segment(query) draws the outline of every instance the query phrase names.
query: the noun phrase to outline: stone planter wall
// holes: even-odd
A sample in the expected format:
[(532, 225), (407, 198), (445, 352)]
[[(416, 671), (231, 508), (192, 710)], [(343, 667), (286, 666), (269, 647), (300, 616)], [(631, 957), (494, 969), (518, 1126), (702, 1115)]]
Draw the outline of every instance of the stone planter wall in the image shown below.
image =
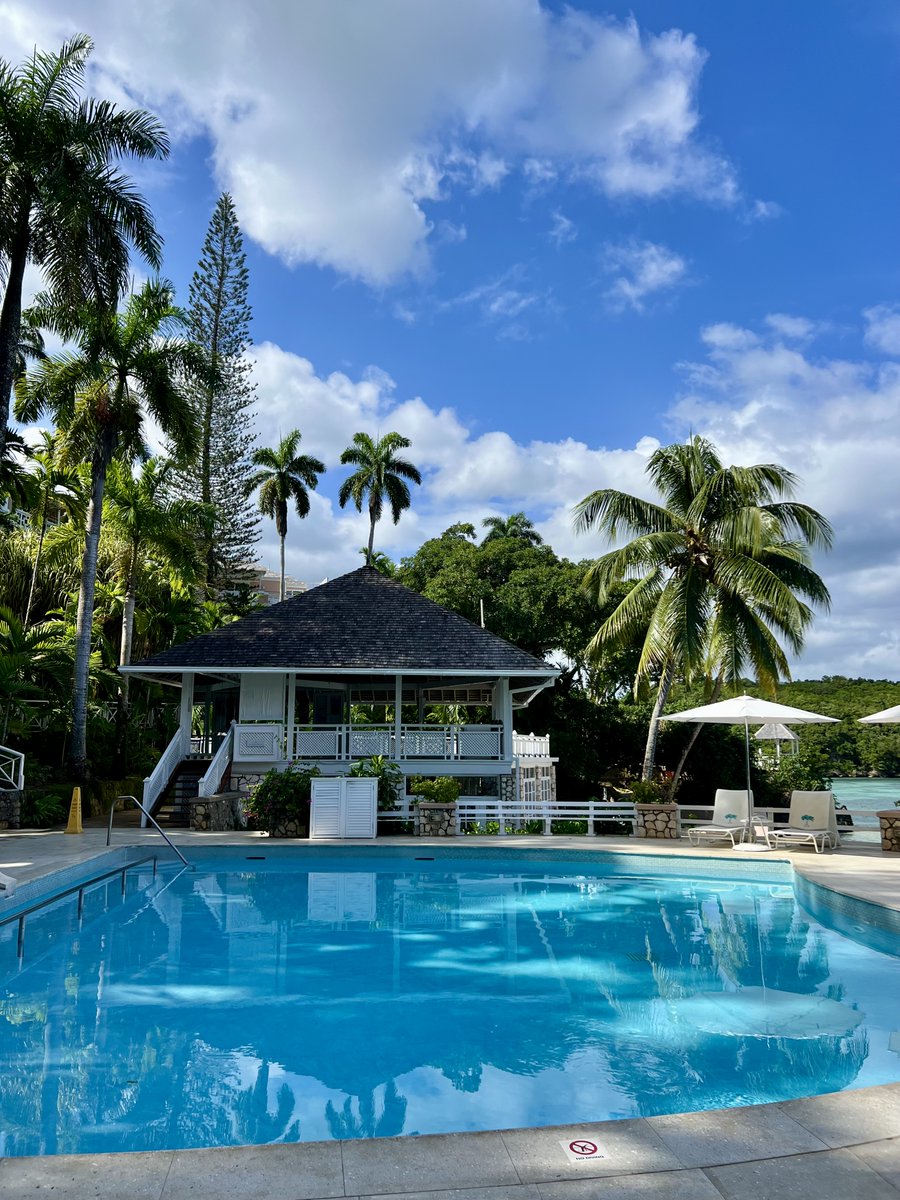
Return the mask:
[(634, 836), (642, 838), (667, 839), (675, 839), (679, 838), (678, 813), (678, 805), (673, 803), (662, 805), (635, 805), (635, 817)]
[(11, 789), (0, 791), (0, 829), (20, 829), (21, 808), (23, 797), (22, 791)]
[(231, 775), (231, 787), (235, 790), (246, 794), (252, 790), (264, 777), (265, 773), (256, 772), (244, 773)]
[(447, 837), (456, 835), (456, 804), (441, 804), (420, 802), (414, 809), (414, 836), (429, 837)]
[(245, 823), (241, 795), (235, 791), (191, 800), (190, 811), (190, 826), (192, 830), (213, 832), (237, 830), (245, 828)]
[(299, 819), (285, 820), (285, 821), (268, 830), (268, 836), (274, 838), (309, 838), (309, 828), (308, 821), (300, 821)]
[(879, 819), (881, 830), (881, 846), (883, 851), (900, 853), (900, 808), (895, 808), (890, 810), (880, 811), (876, 814)]

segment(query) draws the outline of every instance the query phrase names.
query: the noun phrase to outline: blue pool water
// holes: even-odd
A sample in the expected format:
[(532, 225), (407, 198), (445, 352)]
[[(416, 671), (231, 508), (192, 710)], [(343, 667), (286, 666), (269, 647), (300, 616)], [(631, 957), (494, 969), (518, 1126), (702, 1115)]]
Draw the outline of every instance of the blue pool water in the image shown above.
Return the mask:
[(594, 855), (591, 862), (552, 863), (523, 860), (302, 856), (211, 858), (192, 871), (134, 869), (122, 900), (117, 881), (88, 893), (80, 930), (72, 899), (29, 919), (23, 965), (17, 965), (14, 925), (0, 930), (0, 1153), (9, 1155), (140, 1150), (453, 1131), (589, 1121), (763, 1102), (900, 1080), (900, 958), (869, 948), (815, 922), (797, 903), (783, 868), (771, 863), (769, 883), (654, 875), (652, 859)]

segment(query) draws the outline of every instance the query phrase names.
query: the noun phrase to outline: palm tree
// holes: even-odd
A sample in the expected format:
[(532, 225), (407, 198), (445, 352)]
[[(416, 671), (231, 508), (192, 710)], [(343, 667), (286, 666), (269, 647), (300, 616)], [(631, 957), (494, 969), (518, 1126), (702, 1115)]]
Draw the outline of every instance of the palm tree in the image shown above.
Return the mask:
[(302, 519), (308, 515), (310, 508), (308, 489), (316, 490), (319, 475), (326, 470), (324, 463), (312, 456), (298, 454), (298, 448), (302, 438), (299, 430), (294, 430), (281, 439), (277, 448), (261, 448), (255, 451), (252, 458), (253, 465), (260, 468), (245, 485), (248, 496), (259, 487), (259, 508), (263, 514), (275, 520), (276, 529), (280, 539), (280, 601), (285, 600), (285, 545), (289, 502), (293, 500), (297, 514)]
[(656, 676), (658, 684), (641, 777), (652, 778), (659, 721), (672, 683), (679, 674), (687, 683), (704, 675), (737, 681), (745, 664), (751, 664), (761, 684), (771, 691), (779, 678), (789, 678), (787, 658), (778, 638), (798, 654), (813, 614), (806, 600), (827, 609), (831, 599), (823, 581), (810, 565), (809, 548), (831, 546), (832, 530), (827, 520), (809, 506), (791, 500), (797, 478), (778, 464), (724, 468), (712, 443), (696, 435), (687, 442), (658, 449), (648, 460), (647, 475), (664, 502), (658, 504), (609, 488), (588, 494), (574, 509), (576, 531), (596, 530), (612, 539), (621, 531), (634, 540), (594, 561), (585, 578), (585, 588), (602, 604), (621, 581), (634, 582), (589, 643), (588, 654), (596, 662), (606, 651), (640, 643), (641, 649), (634, 688)]
[(481, 524), (490, 531), (484, 535), (482, 545), (487, 544), (493, 541), (504, 539), (517, 539), (528, 545), (533, 546), (541, 545), (543, 540), (526, 514), (520, 511), (506, 518), (495, 516), (486, 517)]
[(6, 283), (0, 314), (0, 443), (6, 436), (12, 385), (22, 355), (22, 286), (28, 261), (40, 266), (56, 301), (78, 307), (87, 297), (115, 304), (127, 282), (130, 244), (155, 268), (160, 264), (162, 243), (147, 204), (113, 163), (119, 157), (165, 158), (169, 143), (157, 119), (143, 110), (120, 110), (110, 102), (79, 98), (92, 42), (86, 35), (78, 35), (65, 42), (58, 53), (37, 52), (18, 69), (0, 59), (0, 271)]
[[(131, 663), (137, 590), (142, 567), (150, 556), (161, 557), (169, 568), (182, 575), (191, 575), (200, 568), (200, 558), (194, 535), (198, 522), (204, 518), (203, 506), (191, 501), (168, 497), (167, 490), (174, 464), (168, 460), (150, 459), (144, 464), (140, 474), (135, 476), (128, 465), (114, 461), (109, 474), (106, 498), (107, 508), (107, 527), (119, 543), (118, 572), (124, 585), (119, 661), (120, 667)], [(129, 676), (123, 675), (119, 687), (119, 703), (124, 720), (128, 707)]]
[(370, 531), (367, 549), (367, 566), (372, 567), (375, 524), (381, 519), (385, 497), (389, 503), (394, 524), (398, 523), (401, 513), (411, 505), (410, 491), (404, 480), (410, 480), (418, 485), (422, 482), (419, 470), (410, 462), (396, 457), (396, 452), (412, 445), (408, 439), (395, 432), (390, 432), (377, 441), (365, 433), (359, 432), (354, 435), (352, 445), (341, 454), (341, 465), (354, 465), (359, 468), (340, 486), (339, 502), (342, 509), (351, 498), (360, 513), (367, 495), (370, 524)]
[(58, 436), (47, 431), (41, 431), (41, 448), (33, 452), (32, 460), (34, 465), (32, 473), (37, 493), (37, 500), (33, 514), (38, 528), (38, 539), (35, 551), (24, 621), (26, 629), (30, 624), (48, 522), (53, 515), (65, 514), (70, 520), (83, 519), (85, 508), (83, 496), (83, 474), (79, 466), (73, 466), (61, 461)]
[(42, 363), (21, 382), (17, 407), (18, 419), (32, 422), (45, 410), (52, 411), (68, 459), (91, 461), (91, 491), (87, 512), (77, 618), (70, 765), (75, 779), (83, 779), (87, 768), (86, 725), (92, 623), (104, 495), (108, 470), (115, 456), (130, 461), (143, 451), (144, 416), (150, 416), (172, 444), (177, 455), (187, 457), (195, 451), (198, 440), (196, 417), (178, 382), (203, 370), (196, 350), (179, 335), (185, 324), (184, 315), (174, 306), (172, 285), (165, 281), (149, 281), (119, 313), (99, 304), (86, 304), (75, 310), (39, 304), (42, 324), (75, 343), (74, 351)]

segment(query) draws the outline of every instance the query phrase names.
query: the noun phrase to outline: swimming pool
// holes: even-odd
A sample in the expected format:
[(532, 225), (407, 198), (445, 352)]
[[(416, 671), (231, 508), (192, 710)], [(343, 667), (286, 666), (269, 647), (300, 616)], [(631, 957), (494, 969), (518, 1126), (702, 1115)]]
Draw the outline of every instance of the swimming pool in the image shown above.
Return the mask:
[(14, 926), (0, 932), (0, 1153), (8, 1155), (122, 1151), (457, 1131), (591, 1121), (755, 1103), (900, 1080), (896, 995), (900, 994), (900, 960), (817, 923), (797, 904), (785, 864), (737, 864), (591, 852), (564, 860), (538, 852), (477, 855), (267, 849), (207, 856), (192, 870), (134, 868), (123, 900), (117, 880), (87, 893), (80, 929), (72, 899), (29, 919), (25, 959), (18, 966)]

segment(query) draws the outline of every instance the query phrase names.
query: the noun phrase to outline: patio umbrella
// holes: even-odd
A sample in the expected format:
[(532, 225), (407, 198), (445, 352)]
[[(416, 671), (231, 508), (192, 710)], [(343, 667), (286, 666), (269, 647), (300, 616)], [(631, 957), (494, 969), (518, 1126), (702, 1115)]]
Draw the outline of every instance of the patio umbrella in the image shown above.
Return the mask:
[[(751, 788), (750, 771), (750, 741), (749, 726), (773, 723), (791, 724), (806, 723), (835, 723), (839, 719), (746, 695), (744, 695), (672, 714), (664, 714), (662, 719), (695, 723), (743, 724), (745, 733), (746, 775), (748, 806)], [(753, 815), (748, 811), (746, 819)]]
[(900, 723), (900, 705), (898, 705), (860, 719), (860, 723), (875, 724), (879, 724)]

